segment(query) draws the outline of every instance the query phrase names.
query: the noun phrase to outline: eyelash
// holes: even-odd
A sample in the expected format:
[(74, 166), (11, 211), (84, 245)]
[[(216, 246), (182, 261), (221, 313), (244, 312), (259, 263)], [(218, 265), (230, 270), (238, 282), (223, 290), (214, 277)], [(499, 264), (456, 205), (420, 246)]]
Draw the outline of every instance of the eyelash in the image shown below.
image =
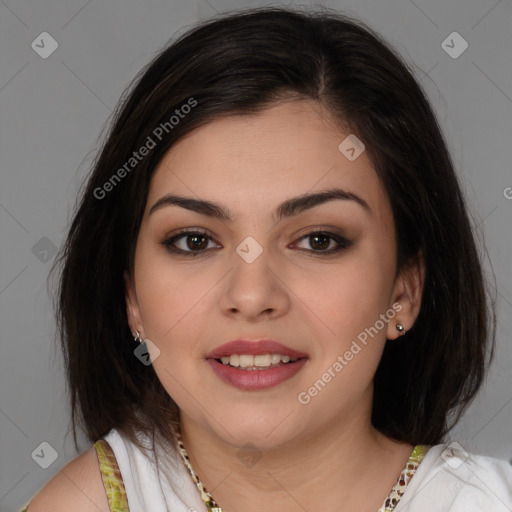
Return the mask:
[[(202, 254), (208, 250), (205, 249), (198, 251), (184, 251), (173, 246), (174, 243), (185, 235), (202, 235), (212, 240), (208, 233), (203, 231), (192, 229), (184, 229), (164, 240), (161, 243), (167, 250), (173, 253), (181, 254), (187, 256), (195, 257)], [(312, 231), (300, 237), (298, 241), (301, 241), (315, 235), (323, 235), (336, 241), (339, 245), (337, 248), (326, 251), (318, 251), (303, 249), (316, 255), (330, 255), (340, 252), (349, 247), (354, 243), (341, 236), (330, 232), (319, 230), (321, 231)]]

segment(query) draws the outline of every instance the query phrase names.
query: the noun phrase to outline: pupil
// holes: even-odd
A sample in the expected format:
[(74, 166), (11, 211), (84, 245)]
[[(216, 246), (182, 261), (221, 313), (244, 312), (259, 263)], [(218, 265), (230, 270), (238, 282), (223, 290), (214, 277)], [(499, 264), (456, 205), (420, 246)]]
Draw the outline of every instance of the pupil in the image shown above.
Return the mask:
[[(318, 244), (322, 246), (320, 247), (318, 247), (324, 249), (328, 247), (329, 245), (329, 237), (328, 237), (324, 235), (313, 235), (311, 238), (314, 240), (322, 239), (327, 243), (322, 244)], [(312, 245), (314, 246), (316, 243), (315, 241)]]
[[(203, 249), (205, 248), (207, 244), (205, 245), (204, 241), (207, 238), (203, 235), (189, 235), (187, 238), (188, 241), (193, 240), (195, 241), (187, 244), (189, 249)], [(198, 245), (197, 240), (199, 239), (203, 239), (203, 244), (199, 243)]]

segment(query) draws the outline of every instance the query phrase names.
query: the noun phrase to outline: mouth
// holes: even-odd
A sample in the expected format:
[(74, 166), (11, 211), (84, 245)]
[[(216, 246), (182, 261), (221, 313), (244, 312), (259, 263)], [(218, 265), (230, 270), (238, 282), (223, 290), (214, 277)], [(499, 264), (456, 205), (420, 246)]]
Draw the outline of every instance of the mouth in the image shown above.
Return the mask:
[(271, 340), (249, 340), (245, 339), (230, 342), (218, 347), (207, 355), (206, 359), (216, 376), (225, 383), (245, 391), (266, 389), (277, 385), (289, 379), (299, 372), (309, 359), (308, 354), (296, 350)]

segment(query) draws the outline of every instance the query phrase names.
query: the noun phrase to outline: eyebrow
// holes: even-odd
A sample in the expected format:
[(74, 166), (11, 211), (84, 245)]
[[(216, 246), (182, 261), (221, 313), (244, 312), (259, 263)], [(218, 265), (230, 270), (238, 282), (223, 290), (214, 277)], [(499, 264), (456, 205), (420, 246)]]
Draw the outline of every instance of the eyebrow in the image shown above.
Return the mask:
[[(291, 198), (286, 200), (277, 207), (273, 215), (273, 219), (277, 222), (286, 217), (290, 217), (296, 215), (325, 203), (335, 200), (353, 201), (361, 206), (370, 214), (372, 213), (371, 209), (366, 201), (354, 193), (338, 188), (332, 188), (315, 193), (310, 193)], [(168, 194), (157, 200), (150, 210), (149, 215), (163, 207), (175, 205), (198, 213), (204, 215), (222, 220), (229, 221), (233, 221), (233, 216), (226, 208), (219, 204), (209, 201)]]

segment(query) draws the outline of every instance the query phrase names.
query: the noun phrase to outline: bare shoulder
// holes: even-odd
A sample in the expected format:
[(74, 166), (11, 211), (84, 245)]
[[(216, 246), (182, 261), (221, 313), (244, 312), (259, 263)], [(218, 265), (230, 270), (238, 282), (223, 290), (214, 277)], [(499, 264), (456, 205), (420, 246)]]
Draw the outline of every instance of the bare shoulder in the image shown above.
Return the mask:
[(63, 468), (41, 489), (28, 506), (28, 512), (68, 512), (72, 510), (79, 512), (109, 512), (109, 506), (101, 475), (99, 464), (95, 448), (91, 448), (71, 461)]

